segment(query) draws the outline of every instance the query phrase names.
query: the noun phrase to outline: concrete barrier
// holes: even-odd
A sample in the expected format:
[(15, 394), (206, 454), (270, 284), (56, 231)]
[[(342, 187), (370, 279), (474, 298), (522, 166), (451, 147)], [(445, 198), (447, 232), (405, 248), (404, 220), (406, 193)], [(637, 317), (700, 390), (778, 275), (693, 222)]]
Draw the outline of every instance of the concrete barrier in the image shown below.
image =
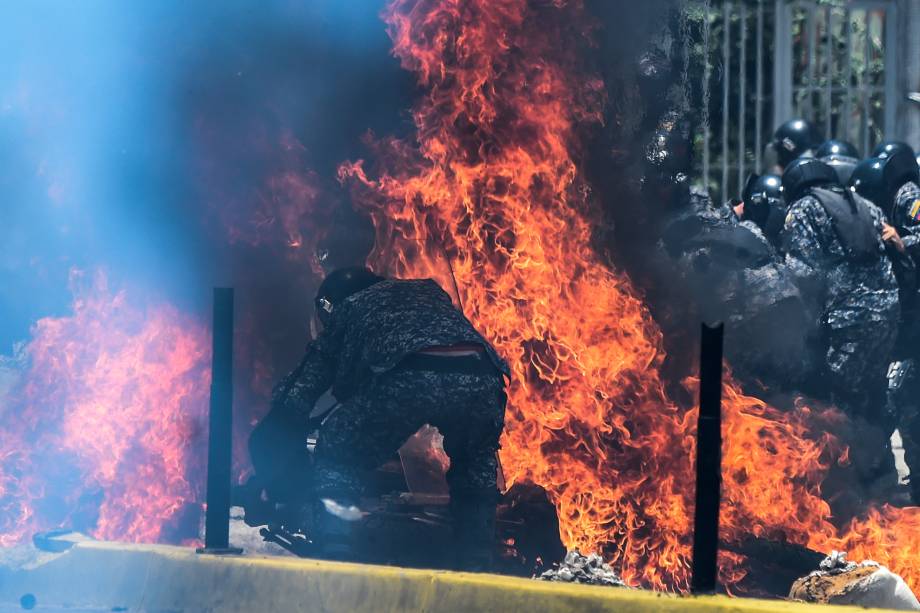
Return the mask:
[(457, 573), (274, 557), (197, 555), (191, 548), (84, 541), (61, 553), (40, 552), (35, 549), (0, 552), (0, 610), (139, 611), (212, 611), (241, 612), (290, 611), (341, 613), (416, 611), (442, 613), (480, 611), (573, 612), (608, 611), (644, 613), (649, 611), (768, 612), (858, 610), (776, 601), (766, 601), (720, 597), (682, 597), (646, 591), (553, 583), (492, 575)]

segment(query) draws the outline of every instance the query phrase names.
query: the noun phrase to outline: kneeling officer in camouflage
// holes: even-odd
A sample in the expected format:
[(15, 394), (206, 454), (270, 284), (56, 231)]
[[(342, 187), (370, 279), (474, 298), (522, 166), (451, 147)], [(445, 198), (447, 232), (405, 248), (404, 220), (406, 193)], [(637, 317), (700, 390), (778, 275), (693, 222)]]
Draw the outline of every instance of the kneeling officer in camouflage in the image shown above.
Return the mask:
[(326, 511), (324, 499), (346, 508), (359, 505), (367, 473), (386, 461), (425, 423), (439, 428), (451, 466), (447, 474), (455, 542), (456, 567), (469, 570), (485, 570), (491, 563), (496, 505), (498, 500), (496, 452), (503, 427), (506, 398), (504, 377), (511, 375), (508, 366), (454, 305), (448, 295), (433, 280), (392, 280), (381, 278), (365, 268), (347, 268), (331, 272), (321, 284), (314, 305), (323, 329), (307, 347), (303, 361), (274, 388), (270, 414), (254, 434), (249, 446), (258, 472), (257, 456), (265, 456), (275, 444), (269, 431), (288, 430), (288, 437), (306, 441), (310, 414), (318, 398), (330, 387), (339, 405), (323, 422), (318, 435), (314, 457), (314, 539), (325, 557), (342, 559), (351, 556), (349, 544), (351, 523)]

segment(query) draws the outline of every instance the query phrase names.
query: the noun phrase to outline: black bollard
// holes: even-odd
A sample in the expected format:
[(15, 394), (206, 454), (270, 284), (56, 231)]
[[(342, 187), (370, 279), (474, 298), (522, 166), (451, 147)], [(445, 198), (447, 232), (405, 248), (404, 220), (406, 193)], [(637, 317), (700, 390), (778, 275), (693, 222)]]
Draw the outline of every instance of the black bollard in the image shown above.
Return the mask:
[(716, 590), (718, 574), (717, 560), (718, 556), (719, 516), (721, 481), (721, 397), (723, 342), (724, 325), (720, 324), (713, 327), (703, 324), (701, 330), (700, 387), (700, 406), (698, 422), (696, 471), (697, 475), (691, 589), (693, 593), (712, 593)]
[(231, 497), (232, 428), (232, 369), (234, 290), (230, 288), (214, 288), (213, 320), (212, 373), (210, 402), (206, 514), (205, 529), (205, 547), (197, 549), (199, 553), (222, 554), (243, 552), (238, 548), (231, 548), (229, 544), (229, 520)]

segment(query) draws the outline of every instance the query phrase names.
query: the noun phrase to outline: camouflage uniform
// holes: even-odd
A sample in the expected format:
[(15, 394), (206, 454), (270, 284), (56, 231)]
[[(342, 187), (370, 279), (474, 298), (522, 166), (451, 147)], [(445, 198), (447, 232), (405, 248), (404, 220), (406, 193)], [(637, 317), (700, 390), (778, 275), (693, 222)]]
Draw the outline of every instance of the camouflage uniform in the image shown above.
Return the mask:
[[(920, 306), (918, 296), (914, 295), (907, 300), (902, 300), (902, 307), (907, 309), (902, 315), (902, 326), (896, 354), (897, 361), (893, 362), (889, 370), (889, 408), (901, 434), (906, 462), (911, 470), (911, 485), (915, 505), (920, 503), (920, 476), (915, 475), (920, 471), (920, 371), (920, 364), (917, 347), (920, 340)], [(907, 182), (896, 191), (892, 220), (902, 239), (907, 251), (915, 265), (920, 264), (920, 186), (912, 182)]]
[[(689, 206), (665, 218), (653, 268), (656, 276), (656, 291), (666, 288), (674, 293), (662, 302), (677, 303), (689, 299), (694, 312), (687, 318), (726, 322), (727, 331), (726, 356), (736, 374), (746, 381), (761, 381), (774, 388), (802, 388), (812, 370), (809, 342), (815, 337), (814, 315), (809, 309), (777, 251), (754, 222), (739, 220), (730, 206), (714, 206), (706, 192), (692, 190)], [(685, 328), (689, 322), (685, 320), (674, 327)], [(672, 339), (680, 330), (668, 334)]]
[(783, 237), (788, 269), (794, 274), (803, 293), (817, 296), (824, 309), (821, 315), (825, 368), (831, 395), (844, 410), (877, 424), (883, 416), (885, 372), (896, 337), (899, 317), (898, 287), (891, 262), (885, 255), (885, 248), (880, 236), (884, 216), (878, 208), (867, 201), (858, 199), (862, 206), (868, 207), (868, 215), (875, 229), (874, 244), (858, 257), (845, 244), (841, 232), (829, 213), (814, 194), (826, 191), (816, 189), (790, 206), (784, 225)]
[(504, 385), (497, 376), (434, 372), (397, 367), (390, 372), (371, 378), (324, 423), (317, 443), (315, 463), (318, 495), (322, 497), (354, 497), (362, 488), (362, 471), (373, 469), (388, 460), (399, 447), (424, 424), (434, 425), (444, 437), (444, 448), (451, 461), (447, 476), (452, 496), (476, 496), (496, 490), (498, 440), (503, 429)]
[(912, 357), (916, 354), (916, 344), (920, 339), (920, 296), (918, 296), (918, 284), (917, 271), (920, 264), (920, 188), (914, 182), (907, 182), (896, 191), (891, 221), (902, 238), (907, 256), (900, 256), (896, 270), (901, 284), (901, 311), (902, 325), (899, 337), (897, 354), (899, 358)]
[[(494, 491), (496, 487), (496, 452), (503, 425), (505, 401), (503, 375), (511, 374), (507, 365), (465, 317), (453, 305), (448, 295), (432, 280), (391, 280), (380, 282), (347, 298), (335, 308), (327, 327), (307, 347), (306, 354), (299, 366), (281, 381), (273, 392), (272, 410), (291, 416), (292, 423), (299, 424), (305, 435), (310, 414), (318, 397), (330, 386), (341, 405), (326, 420), (319, 433), (315, 455), (315, 488), (318, 496), (344, 501), (355, 500), (361, 493), (362, 473), (383, 463), (420, 427), (427, 423), (438, 427), (444, 436), (444, 445), (452, 464), (448, 477), (452, 493)], [(407, 359), (428, 348), (460, 346), (474, 345), (482, 348), (483, 372), (463, 374), (405, 366)]]
[(908, 248), (916, 248), (920, 243), (920, 186), (908, 180), (896, 193), (892, 218), (893, 225), (901, 232), (907, 234), (903, 239)]

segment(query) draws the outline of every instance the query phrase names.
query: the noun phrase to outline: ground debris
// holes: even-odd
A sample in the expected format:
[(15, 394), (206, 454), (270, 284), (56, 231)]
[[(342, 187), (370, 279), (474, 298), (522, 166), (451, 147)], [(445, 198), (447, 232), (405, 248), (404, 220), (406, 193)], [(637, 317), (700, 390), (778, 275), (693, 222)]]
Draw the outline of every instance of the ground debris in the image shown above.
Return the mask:
[(790, 590), (789, 599), (815, 603), (849, 605), (897, 610), (920, 611), (920, 604), (903, 579), (878, 563), (870, 560), (857, 563), (847, 560), (846, 552), (834, 551), (819, 564), (819, 569), (796, 581)]
[(554, 565), (554, 568), (544, 572), (539, 576), (539, 580), (620, 587), (628, 587), (625, 583), (608, 564), (604, 563), (600, 555), (594, 553), (584, 556), (576, 549), (568, 552), (562, 563)]

